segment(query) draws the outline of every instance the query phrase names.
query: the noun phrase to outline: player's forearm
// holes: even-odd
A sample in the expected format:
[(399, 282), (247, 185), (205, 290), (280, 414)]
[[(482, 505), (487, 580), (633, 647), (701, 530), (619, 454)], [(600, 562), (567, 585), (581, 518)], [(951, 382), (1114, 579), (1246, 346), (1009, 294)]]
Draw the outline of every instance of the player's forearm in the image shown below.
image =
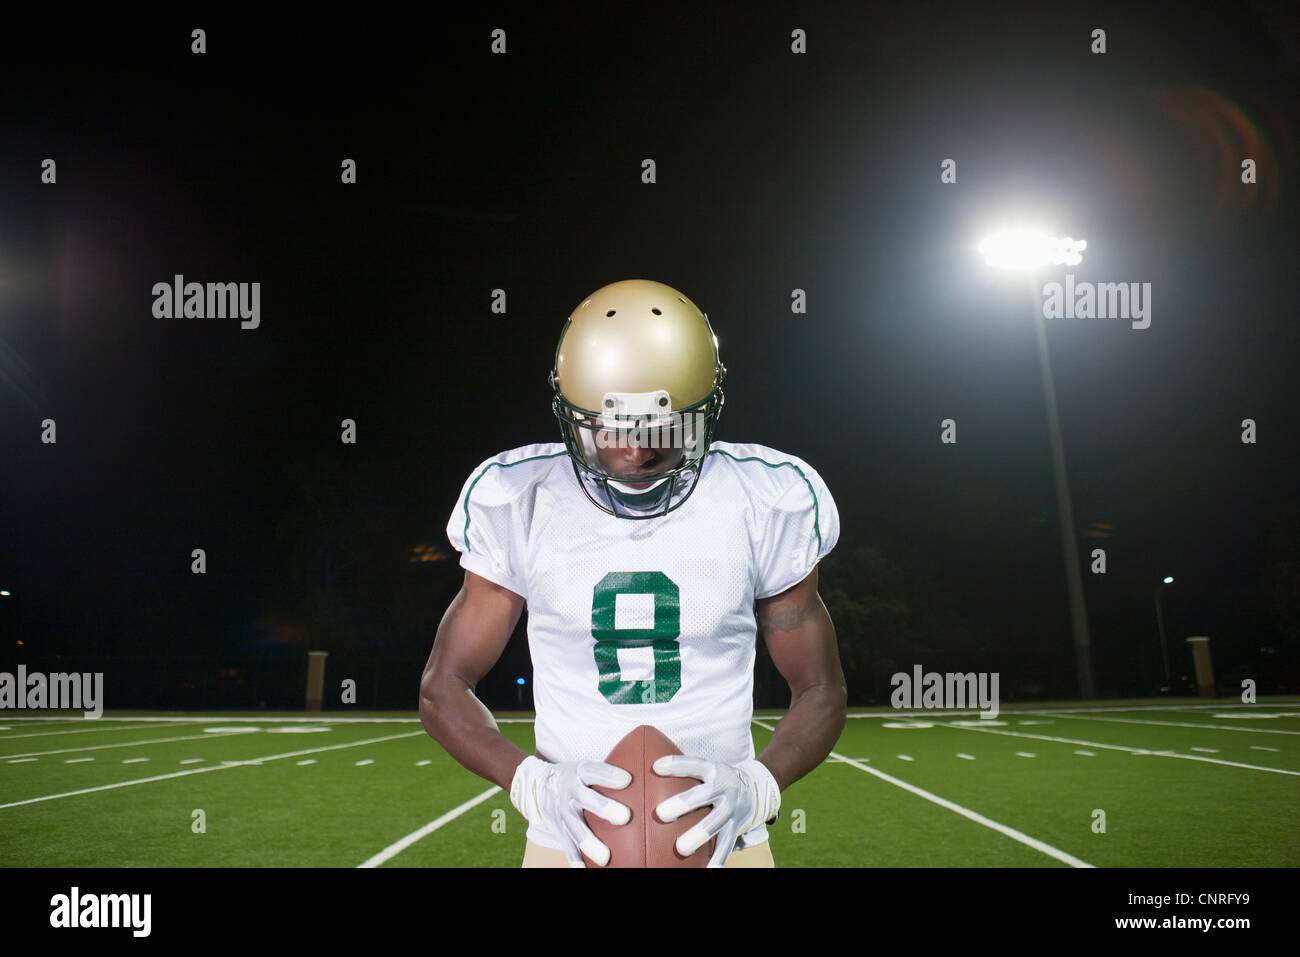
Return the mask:
[(782, 791), (815, 768), (829, 755), (845, 725), (847, 692), (844, 685), (831, 682), (807, 687), (794, 697), (787, 713), (779, 722), (770, 742), (758, 758), (772, 773)]
[(463, 766), (498, 785), (508, 792), (517, 766), (528, 755), (503, 736), (490, 712), (463, 682), (445, 680), (423, 683), (421, 689), (420, 713), (424, 729)]

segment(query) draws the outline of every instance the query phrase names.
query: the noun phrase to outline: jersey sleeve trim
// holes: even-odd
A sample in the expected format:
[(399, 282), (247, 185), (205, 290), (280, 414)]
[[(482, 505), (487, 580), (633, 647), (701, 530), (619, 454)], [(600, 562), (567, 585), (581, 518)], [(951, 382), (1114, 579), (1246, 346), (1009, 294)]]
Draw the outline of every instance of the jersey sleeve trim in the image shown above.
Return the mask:
[(819, 505), (818, 498), (812, 484), (803, 471), (798, 465), (790, 461), (775, 463), (756, 457), (739, 458), (726, 451), (718, 449), (711, 449), (709, 454), (718, 454), (726, 456), (736, 462), (758, 462), (770, 468), (777, 468), (788, 466), (794, 469), (807, 486), (813, 501), (814, 509), (814, 528), (817, 538), (818, 550), (820, 554), (822, 543), (819, 522)]
[(507, 589), (517, 595), (523, 598), (526, 589), (522, 582), (502, 574), (494, 568), (491, 562), (480, 554), (472, 554), (467, 551), (461, 555), (459, 564), (463, 568), (495, 584)]
[(465, 522), (463, 536), (467, 556), (471, 550), (469, 534), (470, 518), (469, 504), (472, 493), (479, 480), (494, 466), (505, 468), (529, 462), (553, 458), (568, 454), (567, 450), (550, 454), (527, 457), (514, 462), (505, 462), (493, 461), (488, 463), (473, 480), (466, 492), (463, 504), (463, 509), (465, 516)]

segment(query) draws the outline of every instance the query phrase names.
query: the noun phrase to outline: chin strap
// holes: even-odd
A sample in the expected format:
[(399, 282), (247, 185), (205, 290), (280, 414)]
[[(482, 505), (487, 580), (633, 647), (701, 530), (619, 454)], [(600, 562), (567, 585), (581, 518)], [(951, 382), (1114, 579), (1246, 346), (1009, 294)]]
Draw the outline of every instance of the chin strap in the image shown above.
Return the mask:
[(671, 496), (674, 483), (669, 476), (657, 481), (651, 488), (642, 490), (631, 489), (628, 485), (610, 480), (605, 480), (606, 490), (610, 498), (629, 510), (645, 512), (654, 512), (659, 510)]

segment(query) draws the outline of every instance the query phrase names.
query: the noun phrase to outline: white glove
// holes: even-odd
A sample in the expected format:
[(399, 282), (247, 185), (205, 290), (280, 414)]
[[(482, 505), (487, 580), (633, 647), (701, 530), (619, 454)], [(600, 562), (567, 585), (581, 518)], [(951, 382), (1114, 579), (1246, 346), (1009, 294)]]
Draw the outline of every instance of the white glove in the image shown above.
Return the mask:
[(703, 820), (679, 836), (676, 843), (677, 852), (688, 857), (715, 835), (718, 841), (708, 867), (721, 867), (730, 855), (739, 837), (775, 817), (780, 808), (780, 789), (769, 769), (756, 759), (750, 759), (737, 766), (715, 763), (702, 758), (679, 755), (660, 757), (653, 764), (654, 771), (660, 775), (694, 777), (704, 782), (662, 802), (655, 809), (661, 821), (670, 822), (693, 810), (710, 805), (712, 809)]
[(590, 761), (551, 763), (530, 755), (518, 765), (511, 784), (510, 797), (513, 804), (528, 821), (556, 835), (564, 845), (564, 852), (570, 867), (585, 867), (581, 852), (603, 868), (611, 857), (608, 847), (598, 840), (587, 825), (582, 814), (584, 809), (616, 825), (626, 824), (632, 817), (628, 807), (593, 790), (590, 784), (616, 789), (626, 788), (631, 782), (631, 775), (623, 769), (601, 762)]

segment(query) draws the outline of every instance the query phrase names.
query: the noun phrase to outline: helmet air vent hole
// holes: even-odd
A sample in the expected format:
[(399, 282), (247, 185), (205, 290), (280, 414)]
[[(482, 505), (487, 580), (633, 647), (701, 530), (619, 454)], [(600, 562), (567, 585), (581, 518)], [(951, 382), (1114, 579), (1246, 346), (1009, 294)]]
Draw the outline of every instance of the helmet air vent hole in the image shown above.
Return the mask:
[(614, 316), (616, 311), (612, 309), (608, 311), (607, 310), (606, 316), (608, 317), (612, 317)]
[(661, 310), (657, 307), (652, 307), (652, 313), (655, 315), (662, 315)]

